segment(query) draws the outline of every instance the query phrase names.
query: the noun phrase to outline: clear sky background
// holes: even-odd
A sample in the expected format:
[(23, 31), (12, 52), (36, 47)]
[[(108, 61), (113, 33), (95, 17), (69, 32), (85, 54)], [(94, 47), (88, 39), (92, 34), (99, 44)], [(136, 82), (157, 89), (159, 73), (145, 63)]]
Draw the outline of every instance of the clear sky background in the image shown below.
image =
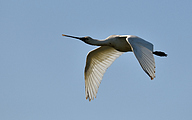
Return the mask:
[[(192, 0), (113, 0), (109, 1), (99, 0), (35, 0), (31, 1), (23, 0), (1, 0), (0, 3), (0, 120), (104, 120), (192, 120), (192, 81), (191, 77), (192, 57), (191, 51), (192, 39)], [(96, 48), (79, 41), (61, 36), (62, 33), (79, 36), (89, 36), (99, 39), (104, 39), (110, 35), (115, 34), (125, 35), (126, 34), (136, 35), (154, 44), (154, 49), (164, 51), (169, 54), (167, 58), (162, 58), (155, 56), (156, 66), (156, 77), (152, 82), (140, 66), (133, 53), (125, 53), (114, 62), (105, 73), (97, 95), (97, 98), (90, 102), (85, 99), (84, 78), (84, 68), (87, 53)]]

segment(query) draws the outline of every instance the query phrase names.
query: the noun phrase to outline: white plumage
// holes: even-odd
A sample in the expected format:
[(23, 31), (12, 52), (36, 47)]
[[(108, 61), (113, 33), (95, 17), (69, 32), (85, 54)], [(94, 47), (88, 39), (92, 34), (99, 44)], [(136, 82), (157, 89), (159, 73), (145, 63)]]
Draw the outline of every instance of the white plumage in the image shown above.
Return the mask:
[(155, 78), (155, 62), (153, 54), (155, 54), (159, 56), (167, 56), (165, 53), (161, 52), (153, 52), (153, 45), (150, 43), (136, 36), (130, 35), (112, 35), (107, 38), (104, 40), (99, 40), (93, 39), (90, 37), (77, 37), (61, 34), (64, 36), (79, 39), (88, 44), (93, 45), (102, 46), (89, 52), (87, 56), (85, 70), (85, 95), (87, 100), (88, 98), (90, 102), (92, 100), (96, 97), (98, 90), (100, 84), (103, 76), (106, 71), (106, 70), (115, 60), (117, 58), (125, 52), (132, 51), (136, 57), (144, 71), (148, 74), (151, 79)]
[(104, 74), (106, 70), (115, 60), (117, 58), (125, 52), (120, 52), (111, 47), (106, 46), (102, 46), (90, 52), (87, 56), (85, 71), (85, 92), (86, 98), (90, 98), (89, 99), (96, 97), (97, 92), (101, 81)]

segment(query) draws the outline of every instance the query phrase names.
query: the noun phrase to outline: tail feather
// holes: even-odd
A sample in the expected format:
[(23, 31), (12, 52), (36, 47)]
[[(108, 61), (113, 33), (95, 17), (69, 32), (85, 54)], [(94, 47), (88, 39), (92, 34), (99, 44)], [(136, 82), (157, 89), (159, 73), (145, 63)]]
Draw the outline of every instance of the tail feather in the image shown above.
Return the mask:
[(156, 51), (152, 53), (154, 54), (161, 57), (167, 57), (167, 54), (163, 52), (159, 51)]

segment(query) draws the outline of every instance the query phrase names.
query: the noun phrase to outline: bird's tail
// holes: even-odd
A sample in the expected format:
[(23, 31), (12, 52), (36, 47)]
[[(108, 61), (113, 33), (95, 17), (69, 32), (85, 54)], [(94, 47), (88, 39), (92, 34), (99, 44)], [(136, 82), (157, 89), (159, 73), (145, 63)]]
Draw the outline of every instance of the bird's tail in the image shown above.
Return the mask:
[(167, 54), (163, 52), (159, 51), (156, 51), (152, 53), (154, 54), (161, 57), (167, 57)]

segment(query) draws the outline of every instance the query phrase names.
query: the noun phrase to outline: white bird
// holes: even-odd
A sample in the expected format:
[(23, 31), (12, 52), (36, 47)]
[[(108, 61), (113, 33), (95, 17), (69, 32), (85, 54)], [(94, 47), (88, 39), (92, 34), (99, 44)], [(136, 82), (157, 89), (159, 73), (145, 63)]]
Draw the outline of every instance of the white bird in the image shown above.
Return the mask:
[(143, 39), (133, 35), (112, 35), (107, 38), (103, 40), (92, 39), (92, 38), (88, 36), (84, 37), (76, 37), (68, 35), (62, 34), (62, 36), (70, 37), (73, 38), (78, 39), (88, 44), (98, 46), (102, 46), (89, 52), (87, 56), (85, 69), (84, 73), (85, 77), (85, 95), (87, 100), (88, 98), (90, 102), (92, 100), (97, 97), (96, 96), (100, 84), (103, 76), (107, 69), (115, 60), (117, 58), (125, 52), (127, 52), (131, 51), (134, 53), (142, 68), (148, 75), (151, 79), (152, 81), (155, 77), (155, 62), (153, 54), (160, 56), (166, 56), (168, 55), (163, 52), (157, 51), (153, 52), (153, 44), (152, 44), (148, 42)]

